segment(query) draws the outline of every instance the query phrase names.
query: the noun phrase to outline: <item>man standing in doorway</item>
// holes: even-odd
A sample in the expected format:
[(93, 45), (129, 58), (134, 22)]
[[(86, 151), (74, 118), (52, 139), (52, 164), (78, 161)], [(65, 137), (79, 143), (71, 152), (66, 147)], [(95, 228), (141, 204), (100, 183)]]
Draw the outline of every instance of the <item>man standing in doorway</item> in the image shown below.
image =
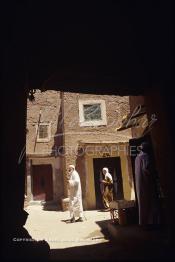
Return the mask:
[[(82, 196), (81, 183), (80, 178), (78, 173), (75, 169), (75, 166), (73, 165), (69, 165), (68, 174), (68, 184), (69, 202), (70, 220), (71, 223), (78, 222), (83, 222), (83, 213)], [(75, 217), (78, 217), (78, 220), (75, 220)]]
[(106, 167), (105, 166), (102, 170), (102, 174), (100, 176), (100, 185), (103, 201), (103, 203), (105, 208), (109, 208), (109, 204), (112, 200), (113, 202), (113, 180), (112, 176), (109, 172), (108, 168)]

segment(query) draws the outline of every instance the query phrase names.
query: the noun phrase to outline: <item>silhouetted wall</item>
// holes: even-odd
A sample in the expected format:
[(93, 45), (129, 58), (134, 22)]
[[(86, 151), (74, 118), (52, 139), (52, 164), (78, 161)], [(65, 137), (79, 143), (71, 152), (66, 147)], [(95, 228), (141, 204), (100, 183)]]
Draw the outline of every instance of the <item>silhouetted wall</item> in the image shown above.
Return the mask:
[[(25, 151), (26, 129), (26, 92), (23, 88), (19, 91), (17, 88), (15, 90), (15, 85), (24, 85), (24, 82), (19, 80), (16, 84), (14, 82), (14, 89), (9, 93), (7, 89), (4, 93), (4, 98), (7, 103), (3, 105), (3, 142), (1, 147), (2, 151), (1, 158), (2, 158), (1, 169), (2, 167), (1, 176), (1, 206), (3, 223), (2, 227), (3, 233), (3, 240), (9, 241), (6, 239), (7, 233), (10, 234), (10, 231), (14, 229), (16, 225), (14, 221), (18, 221), (20, 215), (20, 209), (23, 209), (24, 200), (25, 184)], [(3, 245), (7, 243), (3, 241)]]
[(160, 182), (165, 198), (165, 203), (166, 221), (169, 226), (170, 232), (170, 237), (171, 241), (174, 237), (175, 219), (175, 211), (173, 207), (175, 202), (174, 185), (175, 187), (174, 165), (175, 153), (173, 145), (174, 141), (174, 137), (172, 135), (172, 131), (173, 113), (171, 108), (171, 104), (168, 103), (168, 93), (164, 94), (161, 90), (158, 92), (147, 93), (145, 97), (145, 102), (147, 109), (148, 114), (148, 118), (151, 119), (151, 116), (155, 113), (157, 120), (153, 125), (151, 131), (151, 136), (154, 149), (156, 164), (157, 171), (160, 178)]

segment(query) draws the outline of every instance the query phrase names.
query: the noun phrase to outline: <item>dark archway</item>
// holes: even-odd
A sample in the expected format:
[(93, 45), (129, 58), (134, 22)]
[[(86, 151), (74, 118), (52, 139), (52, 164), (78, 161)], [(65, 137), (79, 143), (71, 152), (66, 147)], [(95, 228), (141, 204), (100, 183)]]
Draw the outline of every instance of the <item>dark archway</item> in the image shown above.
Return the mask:
[[(121, 166), (120, 157), (109, 157), (107, 158), (95, 158), (93, 159), (94, 177), (95, 186), (96, 202), (96, 208), (99, 209), (103, 209), (104, 207), (103, 203), (102, 202), (102, 196), (100, 190), (100, 181), (99, 183), (100, 177), (100, 172), (102, 172), (103, 167), (110, 167), (109, 171), (112, 176), (114, 181), (116, 180), (117, 182), (117, 191), (114, 185), (113, 192), (114, 199), (123, 199), (124, 195), (123, 194), (123, 184), (121, 172)], [(115, 174), (115, 178), (114, 176)]]

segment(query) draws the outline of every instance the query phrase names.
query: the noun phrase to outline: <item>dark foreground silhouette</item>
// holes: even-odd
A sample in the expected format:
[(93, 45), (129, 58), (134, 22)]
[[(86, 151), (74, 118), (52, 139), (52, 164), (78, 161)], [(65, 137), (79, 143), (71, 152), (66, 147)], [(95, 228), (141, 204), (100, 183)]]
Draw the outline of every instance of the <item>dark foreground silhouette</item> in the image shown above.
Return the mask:
[(23, 261), (30, 260), (28, 261), (37, 260), (49, 260), (50, 256), (50, 247), (48, 243), (45, 240), (37, 241), (33, 239), (32, 238), (28, 232), (24, 227), (25, 224), (28, 216), (27, 212), (21, 209), (20, 214), (20, 218), (19, 216), (17, 220), (14, 216), (12, 219), (13, 223), (9, 226), (6, 237), (6, 248), (5, 248), (3, 253), (4, 259), (11, 260), (25, 260)]

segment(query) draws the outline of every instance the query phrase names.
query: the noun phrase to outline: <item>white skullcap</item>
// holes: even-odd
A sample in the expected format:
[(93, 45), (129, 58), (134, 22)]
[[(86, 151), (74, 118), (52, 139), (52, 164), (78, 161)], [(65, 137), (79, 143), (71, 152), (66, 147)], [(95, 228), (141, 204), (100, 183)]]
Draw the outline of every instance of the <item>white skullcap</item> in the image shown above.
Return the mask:
[(75, 170), (75, 166), (73, 165), (69, 165), (69, 168), (71, 168)]
[(108, 172), (108, 168), (106, 167), (105, 167), (101, 170)]

